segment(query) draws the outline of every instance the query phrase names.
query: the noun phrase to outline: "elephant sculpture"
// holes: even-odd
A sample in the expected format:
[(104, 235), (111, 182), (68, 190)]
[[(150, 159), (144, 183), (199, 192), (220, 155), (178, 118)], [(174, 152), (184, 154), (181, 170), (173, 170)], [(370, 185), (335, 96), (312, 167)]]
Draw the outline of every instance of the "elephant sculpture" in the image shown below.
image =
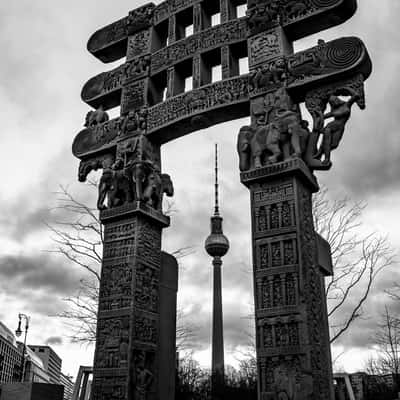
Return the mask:
[[(123, 164), (122, 160), (117, 160), (111, 168), (104, 169), (99, 185), (99, 190), (97, 206), (98, 210), (103, 210), (107, 208), (111, 208), (123, 205), (127, 202), (133, 202), (132, 183), (131, 178), (123, 168)], [(104, 203), (107, 196), (107, 207)]]
[(293, 111), (288, 110), (278, 113), (274, 121), (264, 125), (260, 125), (255, 128), (252, 126), (246, 126), (242, 127), (239, 133), (237, 145), (237, 149), (239, 156), (239, 167), (241, 172), (246, 171), (252, 168), (259, 168), (266, 164), (275, 163), (281, 160), (286, 160), (292, 157), (302, 157), (306, 149), (309, 135), (308, 123), (301, 120), (298, 113)]
[(147, 177), (144, 185), (143, 196), (143, 201), (147, 204), (155, 209), (160, 210), (162, 203), (162, 196), (165, 192), (167, 196), (172, 197), (174, 193), (173, 182), (168, 174), (160, 174), (156, 171), (152, 171)]

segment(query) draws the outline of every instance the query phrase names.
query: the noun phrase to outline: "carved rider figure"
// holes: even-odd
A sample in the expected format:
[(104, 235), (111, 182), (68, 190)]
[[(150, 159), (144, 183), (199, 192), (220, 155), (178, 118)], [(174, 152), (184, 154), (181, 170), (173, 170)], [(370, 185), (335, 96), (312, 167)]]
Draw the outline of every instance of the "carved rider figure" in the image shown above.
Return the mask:
[(84, 126), (88, 128), (93, 127), (94, 127), (105, 122), (109, 121), (109, 116), (107, 112), (104, 109), (102, 105), (100, 105), (98, 109), (94, 111), (90, 111), (87, 113)]

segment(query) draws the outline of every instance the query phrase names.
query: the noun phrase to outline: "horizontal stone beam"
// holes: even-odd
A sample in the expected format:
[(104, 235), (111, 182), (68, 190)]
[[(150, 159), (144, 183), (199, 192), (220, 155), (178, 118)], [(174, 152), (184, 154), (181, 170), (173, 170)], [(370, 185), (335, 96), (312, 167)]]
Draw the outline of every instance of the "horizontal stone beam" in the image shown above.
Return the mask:
[(249, 80), (249, 91), (250, 97), (255, 97), (259, 96), (284, 85), (288, 88), (289, 92), (294, 95), (297, 102), (304, 102), (304, 94), (309, 90), (321, 84), (339, 80), (343, 77), (356, 74), (362, 74), (365, 80), (370, 76), (372, 69), (371, 61), (365, 46), (361, 40), (355, 37), (345, 37), (326, 43), (320, 40), (317, 46), (284, 58), (278, 59), (257, 67), (251, 72)]
[(178, 41), (160, 50), (152, 55), (151, 69), (151, 73), (154, 74), (195, 55), (195, 54), (202, 53), (227, 45), (247, 40), (247, 26), (245, 18), (241, 18), (218, 25)]
[(102, 28), (95, 32), (90, 38), (87, 45), (88, 51), (105, 63), (112, 62), (117, 60), (126, 56), (128, 36), (132, 35), (141, 30), (146, 29), (152, 26), (152, 19), (155, 6), (152, 2), (131, 11), (128, 16)]
[(286, 33), (291, 40), (296, 40), (340, 24), (351, 18), (354, 14), (357, 8), (357, 0), (309, 0), (289, 1), (283, 2), (280, 0), (249, 0), (249, 5), (247, 14), (250, 34), (255, 34), (269, 29), (279, 23), (284, 29)]
[(84, 86), (81, 93), (81, 97), (83, 101), (95, 108), (98, 108), (101, 104), (106, 109), (110, 109), (121, 104), (121, 93), (122, 87), (136, 80), (142, 79), (149, 75), (150, 67), (150, 55), (146, 55), (141, 57), (137, 57), (130, 61), (108, 72), (102, 73), (90, 79)]
[[(352, 17), (357, 8), (357, 0), (311, 0), (287, 1), (283, 6), (280, 0), (251, 0), (246, 18), (242, 18), (248, 25), (248, 36), (270, 29), (278, 24), (283, 27), (288, 37), (292, 40), (296, 40), (306, 36), (340, 24)], [(193, 6), (202, 0), (173, 0), (163, 2), (156, 6), (152, 2), (130, 12), (128, 16), (96, 31), (89, 40), (87, 45), (88, 51), (105, 63), (115, 61), (126, 56), (128, 37), (141, 30), (147, 29), (164, 21), (183, 9)], [(159, 51), (159, 57), (176, 49), (175, 44), (171, 44), (171, 49)], [(185, 45), (190, 46), (192, 42), (188, 41)]]
[[(139, 113), (133, 110), (134, 125), (141, 129), (159, 143), (164, 143), (197, 130), (219, 123), (247, 116), (250, 112), (250, 100), (276, 90), (280, 87), (285, 87), (297, 103), (304, 102), (308, 93), (325, 85), (333, 84), (358, 75), (363, 81), (368, 78), (372, 69), (370, 57), (362, 41), (354, 37), (345, 37), (327, 43), (320, 41), (318, 45), (308, 50), (274, 61), (247, 74), (213, 83), (173, 97), (151, 107), (147, 107), (145, 113)], [(123, 133), (124, 120), (133, 116), (125, 116), (81, 131), (76, 138), (73, 147), (73, 154), (79, 158), (85, 158), (106, 150), (115, 145)]]

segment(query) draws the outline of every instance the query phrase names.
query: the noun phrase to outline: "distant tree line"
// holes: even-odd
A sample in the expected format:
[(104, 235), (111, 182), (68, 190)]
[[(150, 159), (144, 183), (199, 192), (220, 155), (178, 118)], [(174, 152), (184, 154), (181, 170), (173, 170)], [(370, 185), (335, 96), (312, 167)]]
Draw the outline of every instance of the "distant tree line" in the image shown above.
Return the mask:
[[(176, 400), (206, 400), (210, 399), (210, 389), (211, 375), (210, 370), (202, 368), (190, 355), (179, 360), (179, 366), (177, 370), (176, 389)], [(252, 400), (257, 398), (257, 379), (256, 362), (254, 357), (249, 357), (240, 361), (238, 369), (228, 366), (226, 367), (225, 376), (225, 398), (231, 400)]]

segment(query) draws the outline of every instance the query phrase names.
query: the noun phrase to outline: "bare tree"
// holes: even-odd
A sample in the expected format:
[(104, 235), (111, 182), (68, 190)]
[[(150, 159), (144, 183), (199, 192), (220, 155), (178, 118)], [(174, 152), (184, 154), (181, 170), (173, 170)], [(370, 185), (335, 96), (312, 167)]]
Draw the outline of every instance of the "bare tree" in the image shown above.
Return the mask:
[(367, 372), (373, 375), (385, 375), (392, 374), (397, 389), (400, 388), (400, 319), (389, 312), (388, 307), (385, 307), (385, 311), (377, 328), (375, 335), (375, 342), (378, 347), (376, 357), (371, 357), (367, 360), (366, 367)]
[[(98, 210), (90, 207), (84, 202), (80, 201), (70, 192), (68, 187), (60, 186), (59, 191), (55, 192), (57, 204), (55, 210), (62, 211), (63, 219), (47, 225), (51, 232), (55, 248), (48, 251), (61, 255), (74, 264), (80, 267), (85, 271), (87, 276), (81, 280), (77, 293), (64, 299), (68, 305), (68, 309), (57, 315), (65, 320), (66, 324), (70, 326), (72, 334), (71, 339), (76, 342), (87, 343), (95, 342), (96, 336), (96, 329), (101, 265), (102, 259), (102, 250), (104, 239), (103, 228), (98, 215)], [(182, 311), (177, 312), (177, 349), (186, 349), (194, 339), (195, 326), (187, 319)], [(174, 251), (172, 255), (180, 259), (193, 252), (193, 246), (188, 246)], [(168, 202), (166, 208), (166, 215), (175, 212), (172, 202)], [(97, 189), (97, 183), (93, 181), (87, 183), (90, 189)]]
[(313, 197), (314, 222), (316, 231), (328, 241), (331, 247), (334, 276), (327, 278), (326, 294), (328, 301), (328, 315), (331, 322), (331, 343), (335, 342), (341, 336), (348, 331), (352, 324), (363, 315), (363, 307), (370, 294), (378, 274), (385, 268), (391, 265), (394, 261), (394, 253), (386, 238), (376, 233), (362, 234), (362, 214), (367, 204), (360, 202), (352, 202), (346, 197), (334, 200), (329, 199), (327, 189), (323, 189)]

